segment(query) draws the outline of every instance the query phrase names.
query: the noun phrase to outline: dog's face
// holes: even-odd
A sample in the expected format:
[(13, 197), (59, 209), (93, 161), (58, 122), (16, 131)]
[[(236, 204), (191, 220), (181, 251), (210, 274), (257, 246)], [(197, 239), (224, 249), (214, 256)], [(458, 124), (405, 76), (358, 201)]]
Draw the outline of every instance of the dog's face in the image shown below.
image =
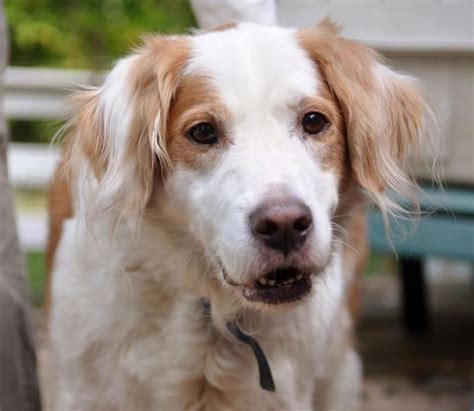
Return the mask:
[[(422, 101), (408, 80), (385, 68), (369, 50), (339, 37), (333, 27), (326, 23), (316, 28), (300, 31), (244, 24), (191, 37), (151, 38), (137, 54), (118, 64), (99, 93), (89, 95), (82, 119), (78, 124), (80, 134), (94, 137), (81, 139), (82, 151), (88, 156), (100, 185), (116, 183), (114, 200), (122, 210), (161, 214), (165, 208), (167, 218), (196, 240), (209, 262), (208, 275), (239, 297), (252, 304), (277, 304), (298, 301), (311, 292), (312, 276), (323, 272), (331, 260), (337, 240), (334, 224), (343, 212), (350, 212), (349, 194), (360, 188), (364, 189), (383, 205), (383, 192), (386, 187), (398, 189), (400, 184), (409, 184), (402, 169), (405, 155), (411, 143), (417, 141), (422, 121)], [(81, 121), (96, 129), (81, 132)]]
[(330, 260), (332, 234), (331, 219), (336, 209), (345, 153), (342, 125), (336, 103), (312, 61), (299, 44), (293, 32), (272, 27), (264, 28), (253, 26), (214, 32), (191, 38), (191, 57), (185, 69), (183, 80), (177, 90), (169, 119), (169, 152), (174, 167), (167, 184), (169, 192), (185, 215), (195, 236), (204, 244), (210, 260), (219, 267), (222, 281), (249, 300), (273, 304), (298, 300), (311, 290), (311, 275), (323, 270)]

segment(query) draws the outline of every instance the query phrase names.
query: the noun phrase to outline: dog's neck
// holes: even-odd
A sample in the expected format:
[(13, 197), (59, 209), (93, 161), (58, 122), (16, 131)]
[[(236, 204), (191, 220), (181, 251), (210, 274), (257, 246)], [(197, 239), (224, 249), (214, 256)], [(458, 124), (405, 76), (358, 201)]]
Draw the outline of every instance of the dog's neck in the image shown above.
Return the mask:
[[(297, 304), (265, 311), (242, 307), (237, 298), (217, 284), (206, 270), (206, 259), (193, 248), (193, 239), (182, 236), (173, 237), (159, 225), (143, 224), (141, 231), (137, 230), (135, 236), (125, 228), (105, 236), (101, 226), (96, 227), (103, 235), (94, 237), (89, 226), (71, 228), (71, 233), (84, 233), (84, 249), (77, 253), (77, 263), (89, 283), (87, 298), (94, 299), (93, 307), (100, 313), (94, 326), (87, 334), (101, 330), (97, 338), (111, 337), (103, 347), (108, 351), (116, 339), (145, 345), (151, 356), (133, 359), (133, 367), (151, 371), (145, 378), (155, 381), (159, 391), (156, 395), (173, 409), (177, 398), (201, 397), (211, 392), (216, 399), (234, 402), (238, 392), (246, 391), (252, 399), (262, 398), (257, 363), (250, 347), (240, 342), (225, 326), (230, 321), (238, 321), (239, 328), (260, 344), (271, 367), (277, 390), (275, 394), (281, 400), (292, 393), (292, 386), (299, 380), (313, 380), (326, 342), (317, 336), (326, 334), (333, 319), (334, 305), (341, 303), (337, 277), (341, 274), (336, 265), (329, 268), (327, 273), (316, 279), (318, 286), (328, 288), (324, 293), (310, 296)], [(157, 377), (166, 369), (180, 370), (179, 378), (163, 381)], [(200, 300), (208, 297), (211, 304), (211, 315), (207, 315)], [(311, 390), (303, 384), (308, 391), (300, 398), (307, 402)], [(104, 250), (113, 251), (115, 258), (108, 258)], [(97, 269), (114, 275), (97, 275)], [(87, 344), (97, 344), (97, 341), (88, 337)], [(104, 294), (113, 295), (113, 299), (105, 299)], [(130, 321), (123, 321), (122, 315), (127, 315)], [(308, 358), (315, 360), (309, 365)], [(91, 289), (96, 291), (90, 296)]]
[[(270, 366), (264, 352), (257, 341), (249, 335), (242, 331), (237, 321), (227, 322), (227, 328), (237, 341), (248, 345), (253, 352), (259, 368), (259, 379), (261, 388), (271, 392), (275, 391), (275, 386)], [(211, 305), (208, 299), (202, 297), (200, 301), (206, 315), (210, 315), (211, 311)]]

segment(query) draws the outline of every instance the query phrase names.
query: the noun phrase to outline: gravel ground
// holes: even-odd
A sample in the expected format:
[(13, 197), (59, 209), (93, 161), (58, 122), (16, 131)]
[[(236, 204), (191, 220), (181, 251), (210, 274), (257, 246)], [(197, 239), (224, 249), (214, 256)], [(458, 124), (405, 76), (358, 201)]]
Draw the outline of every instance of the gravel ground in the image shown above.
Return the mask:
[(471, 410), (474, 403), (472, 395), (466, 387), (452, 387), (449, 382), (438, 387), (428, 385), (411, 380), (403, 376), (397, 377), (387, 377), (383, 375), (381, 376), (372, 376), (366, 378), (362, 403), (360, 411), (467, 411)]
[(398, 282), (396, 276), (384, 275), (377, 275), (365, 279), (365, 295), (362, 316), (358, 329), (359, 347), (365, 370), (365, 384), (362, 399), (361, 411), (474, 411), (473, 369), (474, 361), (474, 321), (473, 290), (468, 278), (463, 281), (458, 277), (449, 281), (444, 277), (431, 276), (428, 280), (429, 303), (431, 308), (430, 329), (425, 335), (415, 337), (407, 335), (400, 324), (398, 297)]

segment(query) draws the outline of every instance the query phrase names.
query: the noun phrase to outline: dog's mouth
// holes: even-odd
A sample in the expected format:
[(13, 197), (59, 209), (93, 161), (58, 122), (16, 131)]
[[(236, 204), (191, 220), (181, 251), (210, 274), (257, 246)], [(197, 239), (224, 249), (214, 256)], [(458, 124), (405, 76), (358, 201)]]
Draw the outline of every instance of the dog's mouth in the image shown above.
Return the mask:
[(240, 285), (229, 280), (224, 269), (224, 277), (228, 283), (234, 286), (240, 286), (243, 295), (248, 301), (274, 305), (295, 302), (300, 300), (310, 293), (312, 286), (311, 275), (311, 271), (302, 269), (295, 267), (283, 267), (268, 272), (260, 276), (250, 284)]

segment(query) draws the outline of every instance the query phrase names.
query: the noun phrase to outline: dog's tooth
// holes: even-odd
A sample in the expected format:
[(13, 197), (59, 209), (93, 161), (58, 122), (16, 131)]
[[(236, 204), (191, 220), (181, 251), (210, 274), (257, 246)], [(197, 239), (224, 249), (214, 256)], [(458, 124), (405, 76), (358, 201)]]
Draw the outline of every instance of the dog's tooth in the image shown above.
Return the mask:
[(296, 276), (296, 280), (299, 281), (303, 278), (303, 274), (299, 274)]
[(295, 282), (295, 278), (291, 278), (286, 282), (290, 283), (294, 283)]
[(271, 286), (275, 286), (276, 282), (275, 280), (268, 280), (268, 282), (270, 285)]
[(258, 281), (260, 284), (265, 285), (267, 284), (267, 280), (264, 278), (260, 278)]
[(288, 280), (286, 280), (281, 283), (284, 285), (286, 285), (290, 283), (292, 281)]

